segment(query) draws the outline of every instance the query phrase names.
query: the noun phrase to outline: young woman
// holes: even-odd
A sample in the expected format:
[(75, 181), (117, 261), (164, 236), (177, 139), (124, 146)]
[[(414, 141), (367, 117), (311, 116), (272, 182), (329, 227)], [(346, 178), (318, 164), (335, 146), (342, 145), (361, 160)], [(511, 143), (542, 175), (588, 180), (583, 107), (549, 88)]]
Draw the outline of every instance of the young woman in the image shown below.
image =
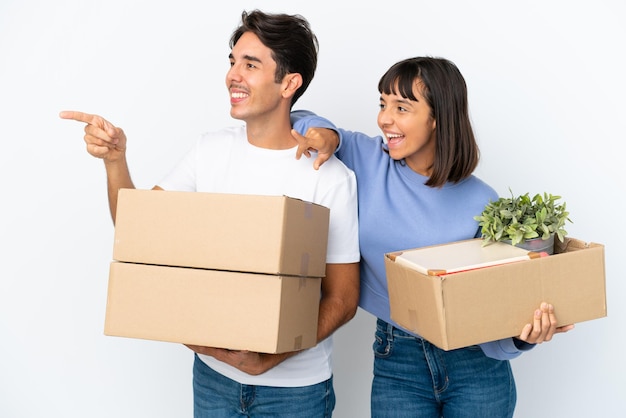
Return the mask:
[[(492, 188), (472, 174), (478, 163), (479, 153), (469, 117), (466, 82), (456, 66), (445, 58), (417, 57), (395, 63), (379, 80), (380, 108), (378, 123), (383, 136), (371, 137), (361, 133), (338, 129), (342, 144), (337, 150), (336, 134), (331, 137), (324, 129), (309, 130), (306, 138), (297, 135), (301, 141), (297, 157), (310, 154), (309, 149), (317, 150), (316, 169), (333, 152), (356, 174), (358, 187), (361, 263), (361, 284), (360, 307), (378, 317), (374, 345), (374, 374), (371, 403), (372, 417), (482, 417), (512, 417), (516, 401), (516, 389), (509, 361), (539, 343), (550, 340), (555, 333), (569, 331), (573, 326), (557, 328), (553, 306), (544, 303), (533, 313), (534, 319), (521, 332), (520, 336), (450, 351), (441, 350), (419, 336), (404, 330), (390, 318), (389, 303), (383, 254), (387, 252), (469, 239), (480, 236), (474, 216), (481, 213), (486, 203), (499, 197)], [(292, 121), (310, 117), (312, 113), (298, 110), (292, 114)]]

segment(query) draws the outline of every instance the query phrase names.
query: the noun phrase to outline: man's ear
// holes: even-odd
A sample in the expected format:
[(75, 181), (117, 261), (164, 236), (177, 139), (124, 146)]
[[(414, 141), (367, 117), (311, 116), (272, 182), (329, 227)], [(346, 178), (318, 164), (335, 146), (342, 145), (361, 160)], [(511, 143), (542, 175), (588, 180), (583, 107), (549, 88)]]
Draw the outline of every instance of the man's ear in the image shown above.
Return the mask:
[(290, 73), (285, 76), (283, 82), (283, 97), (288, 98), (293, 96), (299, 87), (300, 88), (302, 85), (302, 76), (298, 73)]

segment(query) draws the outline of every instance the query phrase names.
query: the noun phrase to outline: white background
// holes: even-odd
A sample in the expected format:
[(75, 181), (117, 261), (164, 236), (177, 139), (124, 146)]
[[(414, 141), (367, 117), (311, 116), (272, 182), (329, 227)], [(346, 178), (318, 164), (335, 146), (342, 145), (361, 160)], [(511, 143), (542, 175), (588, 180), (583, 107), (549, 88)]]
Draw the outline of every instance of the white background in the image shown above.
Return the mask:
[[(101, 114), (127, 131), (131, 172), (138, 188), (151, 188), (193, 142), (199, 133), (232, 124), (224, 78), (228, 65), (228, 40), (244, 9), (261, 8), (266, 11), (300, 13), (309, 20), (321, 43), (318, 73), (298, 107), (313, 110), (345, 128), (377, 134), (378, 79), (393, 62), (415, 55), (443, 56), (457, 63), (469, 86), (471, 114), (483, 155), (477, 174), (503, 194), (548, 192), (564, 196), (574, 222), (568, 229), (570, 236), (605, 244), (608, 317), (586, 323), (513, 361), (518, 387), (517, 417), (626, 417), (626, 370), (623, 342), (626, 282), (621, 264), (626, 249), (624, 213), (625, 73), (626, 11), (622, 0), (505, 2), (497, 1), (436, 1), (356, 2), (235, 1), (25, 0), (2, 0), (0, 7), (0, 235), (2, 242), (0, 269), (0, 416), (4, 418), (39, 417), (188, 417), (192, 416), (191, 353), (181, 345), (103, 336), (103, 323), (113, 228), (108, 213), (103, 165), (84, 151), (82, 124), (57, 118), (59, 110), (72, 109)], [(336, 334), (336, 418), (368, 417), (373, 318), (360, 311), (356, 319)]]

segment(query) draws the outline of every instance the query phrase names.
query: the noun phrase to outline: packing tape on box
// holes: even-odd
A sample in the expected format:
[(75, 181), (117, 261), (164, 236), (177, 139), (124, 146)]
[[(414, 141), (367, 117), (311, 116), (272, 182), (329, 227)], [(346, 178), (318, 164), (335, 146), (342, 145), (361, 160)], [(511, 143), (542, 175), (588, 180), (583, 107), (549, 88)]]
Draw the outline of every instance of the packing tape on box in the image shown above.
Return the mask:
[(310, 202), (305, 202), (304, 209), (304, 217), (307, 219), (309, 219), (313, 217), (313, 204)]
[(294, 351), (299, 350), (300, 350), (302, 346), (302, 342), (303, 338), (302, 335), (297, 336), (299, 337), (294, 338)]
[(303, 253), (301, 256), (300, 273), (301, 276), (308, 276), (309, 269), (310, 255), (308, 252), (307, 253)]

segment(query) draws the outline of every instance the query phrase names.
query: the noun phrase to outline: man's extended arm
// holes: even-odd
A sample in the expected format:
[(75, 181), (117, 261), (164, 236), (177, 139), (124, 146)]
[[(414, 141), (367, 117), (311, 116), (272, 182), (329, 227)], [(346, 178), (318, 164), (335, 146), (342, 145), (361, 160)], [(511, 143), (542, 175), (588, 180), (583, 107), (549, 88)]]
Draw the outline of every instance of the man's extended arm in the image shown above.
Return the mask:
[(126, 137), (122, 129), (115, 126), (103, 118), (99, 116), (76, 111), (62, 111), (59, 116), (64, 119), (69, 119), (86, 123), (84, 139), (86, 144), (87, 151), (93, 156), (102, 159), (106, 168), (107, 180), (107, 187), (110, 213), (113, 221), (115, 224), (118, 192), (119, 188), (135, 188), (131, 178), (126, 159)]

